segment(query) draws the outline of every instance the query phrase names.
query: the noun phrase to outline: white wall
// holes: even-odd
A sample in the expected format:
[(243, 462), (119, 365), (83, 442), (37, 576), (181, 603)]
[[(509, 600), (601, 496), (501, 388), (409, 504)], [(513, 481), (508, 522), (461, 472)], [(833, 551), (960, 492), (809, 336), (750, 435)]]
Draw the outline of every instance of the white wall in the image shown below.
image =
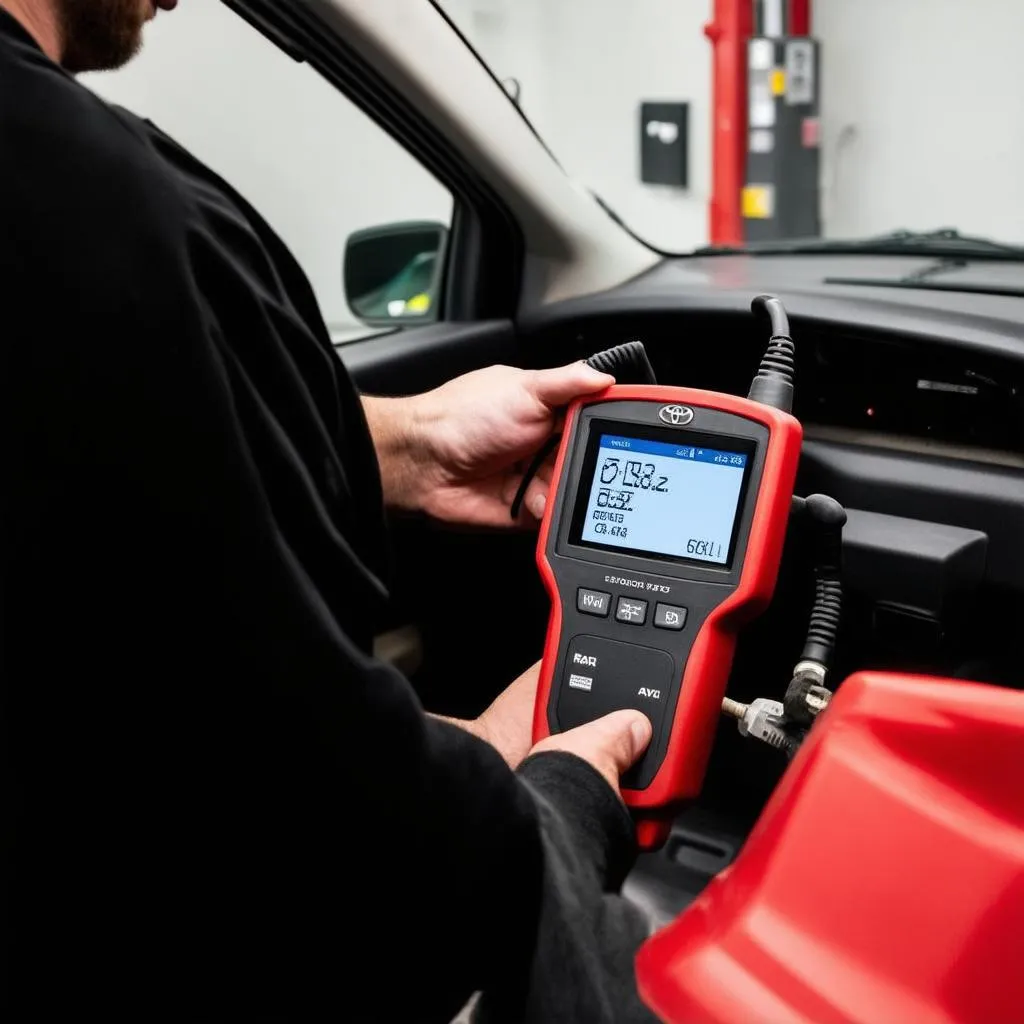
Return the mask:
[(185, 0), (175, 12), (161, 15), (148, 27), (144, 51), (131, 65), (115, 73), (84, 76), (83, 81), (104, 96), (149, 118), (219, 173), (254, 204), (284, 238), (309, 275), (328, 323), (338, 336), (356, 324), (344, 300), (340, 273), (345, 240), (351, 231), (378, 223), (406, 219), (432, 219), (451, 223), (451, 197), (418, 163), (336, 90), (305, 65), (293, 62), (216, 0)]
[[(712, 13), (710, 0), (441, 0), (446, 8), (501, 79), (512, 76), (522, 81), (522, 107), (568, 172), (604, 198), (643, 239), (668, 250), (687, 250), (706, 241), (710, 182), (710, 113), (711, 47), (702, 30)], [(639, 105), (643, 101), (690, 101), (690, 186), (687, 190), (641, 184), (639, 160)]]
[(905, 228), (919, 230), (951, 225), (963, 231), (1024, 243), (1024, 58), (1024, 2), (1020, 0), (814, 0), (814, 32), (823, 42), (823, 211), (827, 235), (854, 236)]
[[(1024, 0), (813, 0), (814, 33), (822, 42), (822, 210), (826, 234), (837, 237), (946, 226), (1024, 244), (1024, 58)], [(491, 14), (481, 20), (491, 31), (466, 30), (498, 71), (524, 79), (524, 108), (570, 173), (602, 195), (642, 237), (666, 249), (686, 249), (706, 241), (710, 177), (711, 48), (702, 31), (712, 15), (711, 0), (446, 0), (458, 16), (475, 7)], [(644, 185), (639, 180), (636, 119), (641, 98), (691, 101), (691, 188), (684, 192)], [(522, 67), (540, 77), (534, 88)], [(503, 21), (507, 39), (496, 39)]]
[[(1024, 58), (1024, 0), (812, 0), (814, 33), (822, 43), (822, 215), (827, 236), (860, 236), (905, 228), (920, 230), (946, 226), (1024, 244)], [(706, 240), (710, 176), (711, 47), (701, 31), (712, 14), (712, 0), (441, 0), (496, 70), (524, 81), (523, 107), (569, 172), (603, 196), (642, 237), (665, 249), (687, 249)], [(636, 109), (642, 98), (691, 101), (691, 188), (685, 192), (643, 185), (639, 180)]]

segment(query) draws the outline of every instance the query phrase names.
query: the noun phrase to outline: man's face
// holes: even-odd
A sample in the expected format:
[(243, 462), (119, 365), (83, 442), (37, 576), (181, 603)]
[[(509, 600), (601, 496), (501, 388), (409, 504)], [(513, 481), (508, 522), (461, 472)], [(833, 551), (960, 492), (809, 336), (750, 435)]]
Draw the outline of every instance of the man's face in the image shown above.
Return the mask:
[(131, 59), (141, 47), (143, 26), (156, 15), (156, 9), (172, 10), (176, 5), (178, 0), (56, 0), (56, 9), (61, 25), (64, 48), (62, 64), (71, 73), (116, 69)]

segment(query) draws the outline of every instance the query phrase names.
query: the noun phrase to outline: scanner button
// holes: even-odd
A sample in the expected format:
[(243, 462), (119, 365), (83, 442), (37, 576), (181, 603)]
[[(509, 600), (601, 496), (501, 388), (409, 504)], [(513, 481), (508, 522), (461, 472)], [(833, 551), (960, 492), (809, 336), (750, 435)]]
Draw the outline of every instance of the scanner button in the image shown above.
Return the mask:
[(582, 613), (606, 618), (609, 614), (611, 594), (583, 588), (579, 588), (577, 592), (577, 610)]
[(657, 603), (652, 624), (657, 628), (679, 631), (683, 629), (686, 621), (687, 609), (683, 607)]
[(563, 666), (562, 685), (558, 703), (559, 723), (562, 729), (571, 728), (616, 710), (631, 708), (643, 711), (651, 719), (657, 733), (672, 691), (674, 660), (664, 651), (594, 636), (580, 635), (570, 641)]
[(664, 756), (663, 735), (671, 720), (669, 712), (674, 686), (675, 671), (673, 658), (666, 651), (590, 635), (578, 635), (569, 642), (563, 666), (554, 722), (559, 730), (570, 729), (615, 711), (627, 708), (641, 710), (653, 724), (653, 737), (649, 751), (627, 777), (629, 788), (641, 789), (650, 784)]
[(648, 602), (632, 598), (619, 597), (615, 615), (617, 621), (630, 624), (641, 625), (645, 622), (647, 611)]

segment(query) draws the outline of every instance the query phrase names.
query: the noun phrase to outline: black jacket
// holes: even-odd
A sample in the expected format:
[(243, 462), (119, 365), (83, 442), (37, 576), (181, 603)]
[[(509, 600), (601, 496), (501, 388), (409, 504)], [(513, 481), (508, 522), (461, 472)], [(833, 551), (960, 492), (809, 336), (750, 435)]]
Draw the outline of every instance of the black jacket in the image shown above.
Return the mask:
[(47, 60), (18, 24), (0, 11), (0, 348), (3, 353), (3, 715), (12, 787), (4, 824), (8, 857), (9, 995), (21, 1018), (92, 1009), (109, 1018), (448, 1020), (475, 990), (486, 990), (483, 1010), (499, 1018), (622, 1020), (641, 1014), (632, 984), (632, 956), (644, 930), (638, 915), (604, 891), (618, 885), (633, 849), (628, 816), (592, 768), (565, 754), (535, 758), (515, 776), (487, 744), (425, 716), (407, 679), (368, 654), (374, 623), (387, 598), (386, 536), (377, 463), (357, 396), (333, 350), (307, 280), (279, 239), (236, 193), (155, 128), (107, 105)]

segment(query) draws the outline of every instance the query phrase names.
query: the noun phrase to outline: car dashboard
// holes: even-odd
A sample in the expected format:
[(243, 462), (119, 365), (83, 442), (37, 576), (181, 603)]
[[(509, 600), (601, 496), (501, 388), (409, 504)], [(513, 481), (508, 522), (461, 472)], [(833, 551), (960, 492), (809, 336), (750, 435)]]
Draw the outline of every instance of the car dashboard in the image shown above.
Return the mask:
[[(936, 258), (894, 256), (764, 256), (728, 255), (669, 260), (616, 290), (554, 305), (520, 325), (529, 361), (539, 366), (579, 358), (629, 339), (643, 340), (660, 383), (745, 395), (764, 348), (764, 327), (750, 313), (750, 300), (759, 293), (782, 297), (790, 316), (797, 363), (794, 412), (805, 428), (797, 493), (826, 493), (843, 503), (851, 517), (844, 533), (844, 610), (832, 683), (864, 668), (890, 669), (989, 682), (1021, 689), (1024, 671), (1015, 634), (1024, 611), (1024, 296), (1024, 265), (980, 262), (942, 266), (943, 290), (912, 286), (922, 272), (935, 273)], [(672, 917), (730, 860), (786, 768), (721, 722), (701, 800), (681, 817), (665, 850), (642, 858), (625, 891), (658, 921)], [(761, 696), (780, 698), (801, 643), (811, 601), (810, 560), (798, 529), (791, 527), (774, 601), (763, 617), (743, 631), (730, 679), (729, 695), (742, 702)], [(963, 294), (951, 289), (958, 275), (970, 282)]]
[[(897, 256), (705, 256), (666, 262), (619, 289), (553, 306), (523, 324), (524, 342), (538, 366), (579, 357), (631, 338), (643, 340), (660, 382), (745, 395), (763, 349), (764, 329), (750, 314), (750, 298), (760, 293), (778, 294), (789, 311), (798, 354), (794, 411), (806, 429), (798, 488), (803, 495), (821, 490), (842, 502), (852, 515), (844, 550), (850, 582), (836, 674), (872, 666), (971, 677), (1017, 686), (1024, 672), (1012, 643), (1015, 617), (1024, 611), (1024, 297), (832, 283), (837, 280), (911, 281), (935, 259)], [(732, 679), (739, 698), (765, 694), (765, 680), (744, 677), (744, 648), (757, 650), (754, 662), (763, 668), (775, 656), (780, 676), (789, 669), (798, 641), (786, 628), (806, 600), (799, 537), (793, 537), (774, 605), (761, 623), (747, 631)], [(1011, 271), (1024, 285), (1024, 268), (999, 263), (971, 268), (973, 289), (990, 272), (1004, 293)]]
[[(794, 412), (804, 425), (803, 484), (829, 483), (840, 500), (856, 509), (944, 523), (986, 532), (989, 544), (985, 581), (1024, 594), (1024, 298), (979, 293), (840, 284), (834, 281), (909, 282), (936, 261), (920, 257), (776, 256), (708, 256), (667, 262), (619, 289), (555, 306), (526, 324), (528, 345), (549, 364), (557, 357), (581, 357), (632, 337), (644, 341), (660, 382), (745, 395), (763, 348), (763, 329), (749, 313), (750, 298), (764, 291), (780, 295), (789, 311), (797, 350), (797, 373)], [(1003, 292), (1011, 269), (1024, 291), (1024, 266), (999, 264), (972, 270), (972, 288), (987, 268)]]
[[(786, 305), (796, 346), (795, 412), (805, 429), (796, 493), (826, 493), (842, 503), (850, 516), (843, 537), (843, 614), (830, 684), (865, 669), (904, 671), (1022, 688), (1024, 670), (1016, 634), (1024, 614), (1024, 264), (949, 260), (931, 256), (791, 255), (707, 255), (668, 260), (616, 288), (526, 311), (515, 320), (436, 324), (343, 347), (344, 361), (367, 393), (412, 393), (493, 361), (539, 368), (556, 366), (636, 338), (644, 342), (659, 382), (745, 396), (762, 355), (767, 332), (749, 311), (754, 295), (777, 294)], [(423, 660), (412, 679), (425, 706), (444, 714), (471, 718), (536, 657), (543, 645), (549, 605), (535, 565), (536, 538), (527, 531), (459, 532), (414, 518), (396, 528), (395, 622), (416, 622)], [(664, 850), (642, 857), (625, 890), (659, 922), (671, 918), (731, 861), (786, 769), (784, 756), (740, 736), (733, 721), (720, 721), (701, 797), (680, 817)], [(811, 554), (800, 526), (791, 523), (773, 601), (740, 635), (727, 692), (736, 701), (782, 697), (805, 638), (814, 589)], [(440, 578), (453, 593), (479, 591), (481, 564), (500, 585), (502, 609), (515, 608), (515, 631), (491, 601), (466, 601), (455, 611), (429, 589)], [(452, 673), (457, 664), (473, 664), (476, 672)], [(938, 274), (943, 289), (926, 286)]]

